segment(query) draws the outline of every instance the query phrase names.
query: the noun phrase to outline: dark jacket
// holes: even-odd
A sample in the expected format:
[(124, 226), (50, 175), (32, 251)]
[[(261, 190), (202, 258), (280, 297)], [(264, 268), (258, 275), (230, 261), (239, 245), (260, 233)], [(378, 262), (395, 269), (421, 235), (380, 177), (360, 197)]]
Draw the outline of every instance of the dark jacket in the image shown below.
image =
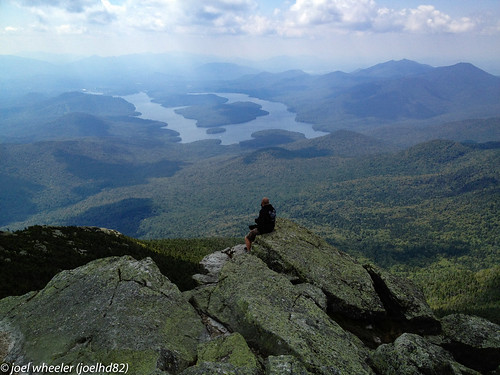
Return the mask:
[(273, 231), (275, 226), (276, 215), (276, 211), (272, 205), (269, 204), (262, 207), (259, 213), (259, 217), (255, 220), (258, 229), (261, 234), (265, 233), (269, 233)]

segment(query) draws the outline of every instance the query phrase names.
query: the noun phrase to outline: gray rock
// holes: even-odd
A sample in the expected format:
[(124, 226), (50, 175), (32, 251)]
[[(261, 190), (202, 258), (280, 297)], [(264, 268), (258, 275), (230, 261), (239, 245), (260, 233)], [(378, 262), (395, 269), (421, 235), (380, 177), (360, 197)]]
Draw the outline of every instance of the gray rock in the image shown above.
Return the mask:
[(286, 219), (278, 219), (275, 231), (258, 237), (253, 248), (256, 255), (265, 261), (270, 268), (278, 272), (287, 274), (291, 278), (296, 278), (302, 283), (309, 283), (321, 288), (328, 298), (329, 303), (328, 308), (330, 312), (337, 312), (349, 317), (370, 318), (382, 317), (386, 314), (383, 305), (375, 290), (373, 281), (364, 267), (346, 254), (338, 250), (316, 235), (304, 228)]
[(372, 357), (374, 366), (380, 374), (389, 375), (479, 375), (481, 374), (456, 362), (451, 355), (439, 346), (432, 344), (419, 335), (408, 333), (402, 335), (391, 344), (384, 344), (378, 347)]
[(326, 312), (327, 310), (327, 298), (321, 289), (311, 284), (305, 283), (295, 285), (295, 289), (303, 296), (309, 298), (314, 301), (316, 305)]
[(217, 339), (201, 344), (198, 348), (198, 358), (196, 366), (189, 368), (182, 373), (182, 375), (209, 374), (221, 374), (225, 373), (243, 375), (257, 375), (259, 372), (259, 365), (257, 360), (242, 336), (238, 333), (234, 333), (230, 335), (218, 337)]
[(467, 366), (483, 372), (496, 370), (500, 365), (500, 326), (483, 318), (462, 314), (453, 314), (442, 318), (442, 340), (441, 345), (452, 353), (456, 359)]
[(302, 295), (290, 282), (287, 278), (271, 270), (257, 257), (245, 254), (234, 258), (224, 266), (220, 273), (218, 285), (212, 289), (208, 303), (207, 314), (215, 318), (234, 331), (241, 333), (247, 342), (264, 354), (277, 356), (282, 355), (294, 355), (310, 372), (328, 375), (341, 373), (350, 374), (373, 374), (366, 362), (368, 353), (358, 346), (352, 335), (346, 332), (337, 324), (309, 298)]
[(310, 374), (306, 369), (303, 364), (298, 361), (295, 357), (288, 355), (282, 355), (280, 356), (269, 356), (266, 360), (266, 375), (308, 375)]
[(1, 360), (18, 364), (30, 362), (36, 364), (85, 363), (129, 363), (129, 374), (150, 374), (162, 372), (176, 374), (196, 361), (196, 350), (199, 342), (207, 337), (206, 330), (194, 308), (185, 300), (177, 287), (161, 274), (152, 260), (148, 258), (141, 261), (125, 256), (97, 260), (79, 268), (59, 273), (40, 292), (18, 297), (9, 297), (0, 301), (0, 335), (4, 343), (0, 351), (6, 354)]
[(199, 285), (211, 284), (217, 282), (219, 274), (223, 266), (230, 260), (234, 257), (245, 253), (245, 245), (238, 245), (231, 248), (227, 248), (221, 251), (217, 251), (206, 256), (202, 260), (200, 264), (203, 268), (205, 272), (204, 274), (197, 274), (193, 276), (193, 279), (197, 281)]
[[(325, 311), (345, 328), (354, 333), (372, 348), (383, 342), (391, 342), (403, 332), (412, 332), (422, 334), (434, 334), (440, 331), (440, 324), (427, 303), (423, 294), (410, 280), (399, 278), (373, 265), (361, 265), (346, 254), (336, 249), (314, 234), (286, 219), (278, 219), (275, 232), (259, 236), (254, 246), (255, 254), (263, 260), (271, 269), (287, 275), (293, 282), (318, 287), (327, 298), (327, 305)], [(320, 294), (308, 288), (309, 295), (321, 308), (323, 302)]]
[(429, 306), (421, 289), (410, 280), (395, 276), (371, 264), (364, 266), (371, 276), (375, 284), (375, 288), (385, 307), (389, 318), (393, 321), (393, 324), (401, 324), (403, 330), (424, 334), (430, 334), (439, 332), (441, 328), (440, 324)]

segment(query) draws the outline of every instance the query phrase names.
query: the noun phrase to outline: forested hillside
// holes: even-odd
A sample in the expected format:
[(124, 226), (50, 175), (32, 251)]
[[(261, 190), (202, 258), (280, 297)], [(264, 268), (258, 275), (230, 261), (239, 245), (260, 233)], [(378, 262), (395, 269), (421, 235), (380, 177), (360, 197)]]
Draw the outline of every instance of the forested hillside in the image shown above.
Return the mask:
[[(4, 193), (3, 206), (11, 209), (12, 217), (30, 217), (16, 224), (4, 220), (4, 226), (20, 227), (39, 223), (65, 225), (93, 225), (116, 229), (129, 235), (143, 238), (188, 237), (242, 237), (257, 214), (260, 198), (265, 195), (270, 197), (280, 216), (289, 217), (310, 228), (344, 251), (369, 259), (384, 267), (409, 275), (422, 283), (434, 307), (447, 311), (470, 309), (487, 316), (498, 309), (498, 304), (500, 216), (500, 148), (498, 143), (475, 144), (433, 140), (398, 152), (373, 139), (350, 132), (337, 132), (329, 136), (251, 151), (239, 156), (215, 155), (194, 163), (187, 160), (160, 158), (160, 149), (149, 149), (149, 156), (156, 155), (156, 161), (138, 163), (126, 160), (126, 152), (117, 160), (119, 147), (104, 143), (71, 143), (64, 149), (43, 149), (44, 143), (33, 149), (41, 163), (22, 170), (24, 181), (18, 173), (18, 186), (9, 181), (11, 199)], [(22, 161), (11, 158), (15, 153), (9, 148), (10, 160), (2, 169), (9, 171)], [(22, 198), (26, 205), (21, 211), (16, 204)], [(112, 149), (115, 159), (108, 158)], [(138, 153), (145, 150), (136, 145)], [(101, 153), (102, 159), (93, 159)]]
[(199, 262), (206, 255), (212, 252), (238, 243), (237, 239), (210, 238), (204, 239), (170, 239), (151, 241), (141, 241), (124, 236), (113, 230), (90, 227), (59, 227), (33, 226), (21, 231), (12, 232), (0, 232), (0, 299), (8, 296), (24, 294), (31, 291), (43, 289), (52, 277), (63, 270), (76, 268), (93, 260), (107, 257), (129, 255), (137, 259), (152, 258), (164, 274), (182, 290), (190, 289), (196, 285), (191, 276), (199, 271)]
[[(500, 79), (466, 63), (438, 69), (408, 61), (390, 62), (351, 73), (335, 72), (318, 76), (295, 71), (274, 74), (233, 67), (230, 77), (222, 80), (216, 66), (197, 66), (198, 75), (167, 74), (153, 61), (156, 71), (142, 71), (140, 87), (135, 80), (119, 80), (121, 74), (140, 66), (124, 58), (107, 80), (99, 76), (113, 67), (92, 73), (101, 59), (91, 59), (71, 67), (89, 73), (70, 87), (100, 87), (104, 93), (123, 94), (143, 90), (164, 106), (187, 107), (177, 111), (197, 120), (199, 124), (222, 132), (223, 125), (266, 115), (255, 103), (229, 103), (215, 92), (239, 92), (285, 103), (299, 118), (331, 133), (309, 140), (302, 133), (272, 129), (252, 133), (252, 139), (226, 146), (213, 139), (181, 144), (181, 135), (163, 122), (139, 118), (134, 106), (120, 97), (58, 91), (65, 81), (39, 86), (40, 93), (28, 92), (24, 76), (0, 74), (1, 81), (24, 92), (0, 97), (0, 229), (18, 230), (33, 225), (99, 226), (117, 230), (129, 236), (142, 239), (218, 237), (242, 238), (258, 213), (260, 198), (269, 196), (279, 215), (297, 221), (345, 251), (411, 277), (421, 283), (432, 306), (440, 311), (468, 311), (491, 317), (499, 312), (500, 164)], [(45, 66), (51, 77), (59, 73)]]
[(297, 120), (314, 124), (317, 129), (328, 131), (347, 128), (359, 131), (393, 125), (413, 127), (466, 119), (499, 116), (500, 88), (500, 78), (492, 75), (470, 64), (462, 63), (446, 67), (434, 68), (406, 60), (388, 62), (352, 73), (335, 72), (319, 76), (313, 76), (300, 72), (292, 72), (270, 75), (265, 73), (244, 77), (221, 86), (220, 91), (233, 91), (249, 93), (254, 96), (282, 102), (297, 114)]

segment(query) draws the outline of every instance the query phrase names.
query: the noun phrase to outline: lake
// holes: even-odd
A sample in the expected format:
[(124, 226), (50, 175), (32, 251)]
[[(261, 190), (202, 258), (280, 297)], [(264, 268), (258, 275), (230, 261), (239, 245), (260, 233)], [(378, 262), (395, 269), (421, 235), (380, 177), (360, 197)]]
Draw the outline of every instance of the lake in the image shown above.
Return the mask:
[(220, 126), (226, 130), (224, 133), (210, 134), (206, 134), (207, 128), (201, 128), (196, 126), (196, 120), (187, 119), (175, 112), (175, 110), (182, 107), (172, 107), (168, 108), (164, 107), (160, 104), (152, 102), (150, 97), (145, 92), (140, 93), (121, 97), (133, 104), (137, 111), (141, 113), (140, 118), (159, 121), (167, 123), (166, 128), (177, 131), (180, 135), (182, 144), (207, 139), (219, 139), (223, 145), (233, 144), (252, 139), (252, 134), (259, 131), (273, 129), (279, 129), (302, 133), (307, 138), (313, 138), (329, 134), (324, 132), (314, 130), (311, 124), (303, 123), (295, 121), (295, 114), (287, 110), (284, 104), (276, 102), (272, 102), (251, 97), (245, 94), (233, 93), (214, 93), (214, 94), (228, 99), (228, 103), (241, 101), (246, 102), (253, 102), (262, 106), (262, 110), (269, 112), (269, 115), (258, 117), (257, 119), (241, 124), (233, 124)]

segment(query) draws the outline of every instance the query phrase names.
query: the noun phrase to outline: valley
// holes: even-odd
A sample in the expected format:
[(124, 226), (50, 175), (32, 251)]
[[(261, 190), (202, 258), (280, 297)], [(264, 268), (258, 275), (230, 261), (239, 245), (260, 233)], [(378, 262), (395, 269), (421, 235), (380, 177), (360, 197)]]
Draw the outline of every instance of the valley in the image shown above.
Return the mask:
[[(493, 319), (498, 316), (500, 281), (500, 221), (500, 79), (468, 64), (436, 68), (408, 61), (386, 63), (352, 73), (335, 72), (317, 76), (298, 71), (277, 73), (257, 72), (232, 65), (231, 78), (221, 79), (221, 65), (213, 64), (199, 68), (203, 75), (179, 75), (166, 71), (133, 70), (142, 73), (129, 80), (118, 64), (115, 72), (101, 77), (99, 69), (90, 69), (75, 81), (66, 80), (71, 74), (63, 69), (46, 71), (44, 77), (0, 74), (0, 80), (11, 93), (0, 97), (0, 230), (14, 231), (38, 225), (93, 226), (113, 229), (144, 242), (167, 239), (242, 238), (255, 217), (261, 196), (269, 196), (280, 217), (291, 219), (323, 237), (331, 244), (361, 260), (373, 263), (419, 282), (433, 308), (440, 313), (469, 312)], [(29, 80), (37, 83), (37, 92), (27, 89)], [(103, 95), (83, 94), (83, 87)]]

